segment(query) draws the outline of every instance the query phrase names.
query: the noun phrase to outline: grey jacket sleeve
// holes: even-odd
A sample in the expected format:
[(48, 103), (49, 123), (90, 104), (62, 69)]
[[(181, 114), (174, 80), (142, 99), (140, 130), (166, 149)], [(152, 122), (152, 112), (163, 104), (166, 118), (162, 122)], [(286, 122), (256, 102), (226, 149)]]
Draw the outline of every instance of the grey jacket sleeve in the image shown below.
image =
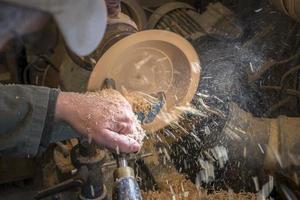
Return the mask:
[[(59, 91), (57, 90), (44, 87), (33, 86), (13, 85), (0, 85), (0, 155), (34, 156), (41, 150), (45, 149), (52, 142), (76, 137), (78, 135), (70, 128), (63, 128), (67, 125), (60, 123), (61, 124), (54, 123), (54, 115), (56, 102)], [(56, 125), (62, 128), (57, 129)], [(65, 129), (66, 134), (63, 133)]]

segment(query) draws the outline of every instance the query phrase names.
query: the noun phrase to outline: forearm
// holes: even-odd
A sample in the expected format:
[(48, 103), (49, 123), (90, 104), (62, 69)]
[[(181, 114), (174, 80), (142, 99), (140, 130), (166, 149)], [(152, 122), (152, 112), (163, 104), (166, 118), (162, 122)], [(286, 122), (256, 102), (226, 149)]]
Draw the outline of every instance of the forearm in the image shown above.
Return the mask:
[(5, 155), (28, 155), (33, 156), (37, 154), (44, 130), (44, 126), (46, 121), (50, 92), (51, 94), (51, 89), (42, 87), (38, 87), (17, 85), (1, 85), (0, 90), (0, 154)]
[(72, 129), (63, 124), (54, 121), (57, 98), (59, 90), (44, 87), (15, 85), (0, 85), (0, 155), (35, 156), (41, 148), (43, 150), (52, 142), (64, 139), (69, 139), (77, 136)]

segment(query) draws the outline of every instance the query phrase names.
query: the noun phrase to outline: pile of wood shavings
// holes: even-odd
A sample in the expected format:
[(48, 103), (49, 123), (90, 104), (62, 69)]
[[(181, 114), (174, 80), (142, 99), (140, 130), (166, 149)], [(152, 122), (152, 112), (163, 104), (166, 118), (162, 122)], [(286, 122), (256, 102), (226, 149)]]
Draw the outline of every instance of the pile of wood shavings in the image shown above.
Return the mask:
[(134, 112), (141, 112), (148, 113), (151, 109), (152, 105), (153, 105), (158, 102), (158, 99), (149, 95), (139, 92), (131, 92), (129, 93), (125, 93), (124, 95), (125, 97), (131, 105), (133, 109)]
[(171, 173), (165, 173), (162, 175), (160, 180), (157, 180), (159, 185), (160, 191), (154, 191), (142, 192), (143, 199), (146, 200), (257, 200), (256, 195), (252, 193), (236, 193), (225, 191), (217, 191), (207, 195), (207, 191), (203, 189), (198, 189), (195, 184), (188, 180), (182, 175), (177, 173), (169, 172)]
[(140, 123), (137, 118), (136, 116), (133, 121), (133, 127), (137, 130), (132, 133), (128, 134), (127, 135), (127, 136), (135, 140), (141, 145), (143, 144), (143, 141), (146, 136), (144, 129), (142, 128)]

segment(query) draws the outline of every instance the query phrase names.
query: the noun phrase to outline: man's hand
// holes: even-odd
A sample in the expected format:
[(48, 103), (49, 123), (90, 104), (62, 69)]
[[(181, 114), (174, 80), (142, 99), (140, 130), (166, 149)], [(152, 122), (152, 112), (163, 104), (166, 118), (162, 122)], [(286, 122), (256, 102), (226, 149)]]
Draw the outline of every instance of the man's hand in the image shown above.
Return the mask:
[(60, 121), (64, 121), (71, 125), (79, 133), (88, 137), (91, 137), (95, 142), (111, 149), (118, 149), (122, 152), (137, 152), (140, 148), (140, 144), (133, 139), (126, 136), (126, 134), (131, 134), (138, 130), (139, 127), (135, 127), (137, 123), (134, 123), (134, 114), (130, 105), (120, 93), (114, 90), (105, 90), (98, 92), (91, 92), (84, 94), (65, 92), (61, 92), (58, 97), (56, 106), (55, 119)]

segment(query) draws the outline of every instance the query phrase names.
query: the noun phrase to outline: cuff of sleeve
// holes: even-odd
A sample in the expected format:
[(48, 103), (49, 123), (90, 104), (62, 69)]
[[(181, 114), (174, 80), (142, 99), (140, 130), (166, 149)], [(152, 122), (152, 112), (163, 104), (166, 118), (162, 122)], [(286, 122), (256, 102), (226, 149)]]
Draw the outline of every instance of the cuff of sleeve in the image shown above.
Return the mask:
[(42, 151), (46, 149), (50, 143), (51, 137), (51, 133), (53, 128), (55, 115), (55, 109), (58, 96), (60, 92), (60, 90), (56, 89), (51, 89), (49, 93), (49, 98), (48, 105), (47, 114), (43, 131), (41, 139), (40, 147), (40, 151)]

